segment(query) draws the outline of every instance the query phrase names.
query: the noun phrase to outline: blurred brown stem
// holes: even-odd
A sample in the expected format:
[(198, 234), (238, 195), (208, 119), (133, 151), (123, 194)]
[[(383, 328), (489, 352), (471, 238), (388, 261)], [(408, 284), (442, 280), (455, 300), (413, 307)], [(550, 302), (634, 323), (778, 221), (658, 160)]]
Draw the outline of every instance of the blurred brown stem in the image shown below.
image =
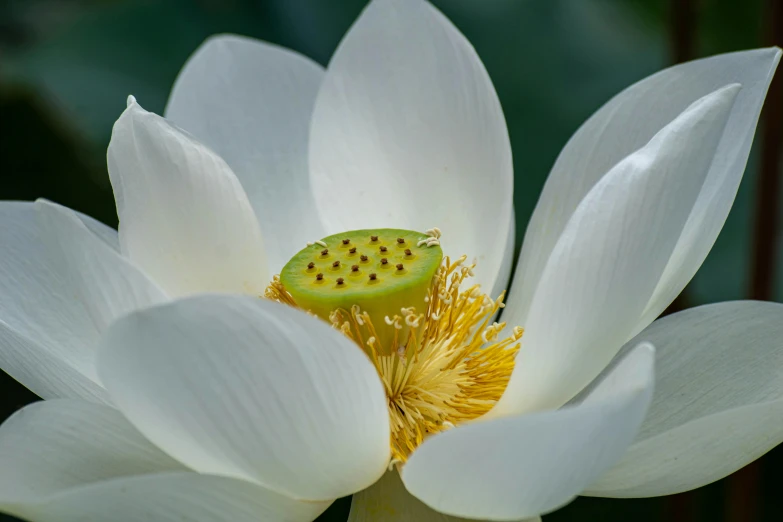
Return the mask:
[[(783, 79), (779, 70), (770, 86), (761, 120), (761, 169), (758, 183), (751, 287), (750, 295), (753, 299), (772, 300), (774, 293), (777, 260), (776, 249), (779, 213), (781, 145), (783, 141)], [(761, 461), (756, 461), (734, 474), (729, 480), (726, 513), (726, 522), (742, 522), (760, 519), (759, 496), (761, 469)], [(766, 0), (764, 21), (768, 24), (765, 40), (767, 44), (783, 46), (783, 2), (779, 0)]]
[[(750, 294), (753, 299), (770, 300), (773, 296), (777, 259), (775, 246), (778, 228), (778, 201), (780, 194), (780, 148), (783, 141), (783, 123), (782, 116), (783, 85), (779, 71), (771, 83), (762, 115), (761, 128), (761, 169), (759, 177), (755, 220), (754, 257)], [(767, 42), (774, 45), (783, 45), (783, 3), (779, 0), (766, 0), (766, 18), (770, 25)]]
[(696, 13), (695, 4), (694, 0), (671, 0), (670, 7), (671, 31), (670, 36), (671, 40), (670, 51), (673, 64), (686, 62), (693, 59), (695, 55)]

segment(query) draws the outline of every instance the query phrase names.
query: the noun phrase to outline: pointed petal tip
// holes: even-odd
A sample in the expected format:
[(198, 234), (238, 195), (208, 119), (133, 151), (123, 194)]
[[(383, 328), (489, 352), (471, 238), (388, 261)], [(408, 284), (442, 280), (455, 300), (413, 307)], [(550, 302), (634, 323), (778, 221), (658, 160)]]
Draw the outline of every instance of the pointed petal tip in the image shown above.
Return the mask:
[(39, 216), (48, 215), (52, 213), (65, 216), (70, 217), (71, 210), (45, 198), (37, 198), (33, 204), (34, 208)]
[(721, 117), (727, 121), (739, 93), (742, 89), (742, 84), (734, 82), (719, 88), (695, 101), (684, 113), (690, 110), (698, 111), (702, 113), (702, 117), (714, 111), (722, 115)]
[(225, 42), (247, 42), (254, 43), (260, 41), (250, 37), (233, 33), (216, 33), (208, 36), (202, 43), (197, 50), (197, 51), (211, 45), (218, 45)]
[(640, 372), (644, 373), (644, 377), (637, 380), (634, 386), (634, 391), (639, 392), (645, 391), (648, 387), (647, 385), (654, 381), (656, 348), (651, 342), (645, 341), (638, 344), (632, 352), (636, 357), (644, 361), (644, 363), (639, 365)]
[(639, 357), (643, 356), (647, 358), (655, 356), (656, 348), (651, 342), (647, 341), (643, 341), (638, 344), (634, 349), (634, 353), (640, 354)]
[(731, 96), (735, 96), (742, 90), (743, 86), (741, 83), (736, 82), (734, 83), (728, 84), (722, 88), (719, 89), (715, 92), (722, 93), (726, 93)]
[(777, 68), (783, 54), (783, 49), (777, 46), (773, 46), (775, 47), (770, 48), (774, 53), (771, 70), (774, 72)]
[(724, 56), (737, 55), (743, 55), (744, 57), (756, 59), (758, 58), (769, 59), (771, 65), (771, 69), (774, 70), (783, 54), (783, 49), (776, 45), (773, 46), (743, 50), (716, 55), (700, 59), (696, 61), (708, 60)]
[(773, 46), (764, 48), (758, 48), (747, 52), (759, 56), (763, 56), (764, 58), (769, 60), (770, 78), (776, 70), (783, 55), (783, 50), (780, 46), (774, 45)]
[(34, 201), (34, 205), (36, 209), (49, 206), (56, 206), (57, 204), (45, 198), (38, 198)]
[(151, 115), (158, 116), (151, 113), (142, 107), (133, 95), (128, 95), (126, 103), (126, 107), (115, 122), (115, 126), (119, 123), (125, 121), (128, 117), (132, 120), (136, 120), (142, 117)]
[(640, 343), (637, 347), (637, 350), (642, 350), (654, 354), (655, 350), (655, 347), (651, 342), (645, 341)]

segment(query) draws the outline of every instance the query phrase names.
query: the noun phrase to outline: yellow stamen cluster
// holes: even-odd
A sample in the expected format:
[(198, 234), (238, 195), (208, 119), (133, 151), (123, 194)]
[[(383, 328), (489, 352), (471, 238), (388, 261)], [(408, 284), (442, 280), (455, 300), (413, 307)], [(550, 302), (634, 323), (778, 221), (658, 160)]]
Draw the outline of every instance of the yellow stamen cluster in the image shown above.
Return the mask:
[[(374, 325), (369, 314), (354, 305), (351, 310), (337, 309), (330, 316), (331, 323), (365, 351), (376, 368), (386, 390), (391, 426), (391, 447), (393, 461), (404, 462), (415, 448), (428, 436), (482, 416), (490, 410), (503, 394), (511, 375), (523, 330), (517, 326), (510, 337), (497, 340), (506, 323), (490, 323), (503, 304), (503, 294), (496, 301), (481, 293), (478, 284), (461, 291), (461, 284), (471, 275), (475, 265), (465, 265), (465, 255), (452, 263), (447, 256), (435, 275), (422, 307), (425, 311), (419, 314), (414, 307), (402, 309), (400, 315), (385, 318), (384, 324)], [(294, 300), (276, 277), (267, 290), (265, 297), (295, 306)], [(379, 335), (378, 327), (384, 329), (385, 335)], [(379, 339), (393, 339), (385, 344)]]
[(274, 275), (272, 281), (265, 290), (264, 295), (265, 298), (275, 301), (297, 308), (298, 307), (293, 297), (285, 288), (283, 284), (281, 283), (279, 275)]

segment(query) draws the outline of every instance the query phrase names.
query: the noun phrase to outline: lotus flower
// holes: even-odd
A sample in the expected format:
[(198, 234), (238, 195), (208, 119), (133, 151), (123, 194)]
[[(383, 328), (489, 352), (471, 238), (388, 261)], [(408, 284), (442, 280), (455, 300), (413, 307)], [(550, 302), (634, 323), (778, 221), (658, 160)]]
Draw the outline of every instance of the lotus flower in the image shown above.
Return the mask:
[(512, 154), (501, 107), (486, 71), (470, 44), (443, 15), (421, 0), (374, 0), (346, 35), (326, 70), (297, 53), (243, 37), (212, 37), (188, 60), (173, 89), (164, 119), (141, 108), (132, 96), (114, 128), (107, 159), (120, 221), (118, 233), (83, 215), (46, 201), (0, 204), (0, 365), (45, 400), (22, 409), (0, 427), (0, 509), (31, 521), (201, 521), (314, 520), (335, 498), (354, 494), (350, 520), (535, 520), (580, 495), (639, 497), (679, 493), (726, 476), (783, 441), (783, 305), (737, 301), (696, 308), (655, 320), (698, 270), (725, 221), (744, 171), (760, 109), (781, 50), (767, 49), (716, 56), (663, 70), (618, 94), (588, 120), (567, 143), (552, 170), (527, 230), (509, 297), (503, 301), (514, 253)]

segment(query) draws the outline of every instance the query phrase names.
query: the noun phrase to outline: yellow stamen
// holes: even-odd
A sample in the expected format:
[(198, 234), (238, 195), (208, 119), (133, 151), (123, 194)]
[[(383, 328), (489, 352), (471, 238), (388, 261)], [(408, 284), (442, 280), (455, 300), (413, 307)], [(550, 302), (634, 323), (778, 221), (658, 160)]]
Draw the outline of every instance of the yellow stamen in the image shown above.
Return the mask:
[[(436, 273), (426, 297), (420, 304), (424, 312), (418, 314), (416, 305), (401, 309), (400, 314), (385, 318), (384, 324), (375, 325), (369, 314), (354, 306), (347, 310), (341, 308), (333, 311), (328, 317), (334, 327), (350, 338), (366, 353), (378, 372), (386, 391), (391, 425), (391, 448), (393, 461), (405, 462), (410, 454), (428, 436), (478, 418), (488, 412), (501, 397), (510, 379), (523, 330), (517, 326), (509, 337), (497, 340), (506, 323), (489, 323), (503, 305), (503, 294), (496, 301), (481, 293), (479, 284), (462, 291), (461, 284), (471, 275), (475, 265), (465, 265), (466, 255), (452, 263), (447, 256)], [(295, 301), (276, 277), (265, 293), (266, 297), (296, 307)], [(379, 339), (392, 339), (384, 344)]]

